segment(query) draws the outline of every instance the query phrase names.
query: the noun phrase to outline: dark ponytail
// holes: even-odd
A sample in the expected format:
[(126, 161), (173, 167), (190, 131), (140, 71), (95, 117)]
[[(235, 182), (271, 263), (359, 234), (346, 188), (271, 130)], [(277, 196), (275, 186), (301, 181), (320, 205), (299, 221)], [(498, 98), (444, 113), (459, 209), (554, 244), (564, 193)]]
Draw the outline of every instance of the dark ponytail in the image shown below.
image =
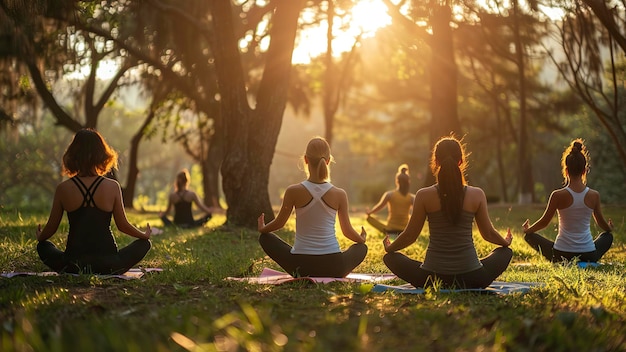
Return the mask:
[(437, 180), (438, 190), (442, 211), (447, 218), (454, 224), (458, 223), (460, 219), (464, 200), (465, 174), (465, 154), (464, 149), (460, 142), (454, 137), (446, 137), (439, 140), (435, 146), (432, 154), (431, 163), (431, 169)]

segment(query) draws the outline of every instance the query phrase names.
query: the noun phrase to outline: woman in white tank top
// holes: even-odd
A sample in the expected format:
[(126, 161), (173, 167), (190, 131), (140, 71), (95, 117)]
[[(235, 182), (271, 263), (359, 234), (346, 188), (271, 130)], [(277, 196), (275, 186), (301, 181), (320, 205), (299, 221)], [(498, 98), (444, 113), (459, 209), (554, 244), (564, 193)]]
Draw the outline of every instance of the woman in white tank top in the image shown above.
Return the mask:
[[(586, 186), (586, 176), (589, 169), (588, 164), (588, 153), (581, 139), (575, 139), (563, 153), (561, 162), (563, 175), (566, 186), (552, 192), (545, 210), (541, 218), (531, 225), (527, 219), (523, 225), (526, 242), (550, 261), (555, 262), (568, 261), (574, 258), (586, 262), (597, 262), (611, 247), (613, 240), (612, 230), (613, 225), (611, 220), (605, 221), (601, 210), (600, 193)], [(536, 232), (546, 227), (551, 221), (556, 212), (558, 215), (559, 222), (557, 238), (553, 241), (538, 234)], [(593, 240), (590, 227), (590, 221), (593, 215), (597, 225), (605, 231)]]
[[(362, 227), (360, 234), (351, 226), (347, 194), (344, 190), (330, 184), (329, 164), (332, 160), (329, 144), (322, 138), (317, 137), (309, 141), (303, 160), (307, 167), (308, 180), (289, 186), (285, 192), (280, 210), (276, 218), (266, 225), (263, 213), (258, 218), (259, 241), (266, 254), (291, 275), (295, 277), (344, 277), (363, 261), (367, 253), (366, 232)], [(296, 213), (296, 235), (293, 247), (282, 240), (273, 232), (283, 227), (294, 209)], [(342, 253), (335, 232), (335, 220), (338, 216), (343, 235), (356, 243)]]

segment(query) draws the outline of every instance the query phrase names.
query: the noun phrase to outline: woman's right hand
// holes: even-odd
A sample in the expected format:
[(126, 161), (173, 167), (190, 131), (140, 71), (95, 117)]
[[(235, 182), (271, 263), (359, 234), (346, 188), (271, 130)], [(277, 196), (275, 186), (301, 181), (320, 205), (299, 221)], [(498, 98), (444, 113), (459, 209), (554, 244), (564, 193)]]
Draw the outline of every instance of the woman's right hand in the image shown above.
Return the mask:
[(367, 234), (363, 226), (361, 228), (361, 232), (360, 236), (362, 237), (363, 241), (364, 244), (366, 241)]
[(530, 227), (529, 223), (529, 219), (526, 219), (524, 223), (523, 222), (522, 226), (524, 230), (524, 232)]
[(508, 228), (506, 237), (505, 238), (506, 243), (507, 241), (507, 246), (511, 246), (510, 245), (512, 242), (513, 237), (510, 228)]

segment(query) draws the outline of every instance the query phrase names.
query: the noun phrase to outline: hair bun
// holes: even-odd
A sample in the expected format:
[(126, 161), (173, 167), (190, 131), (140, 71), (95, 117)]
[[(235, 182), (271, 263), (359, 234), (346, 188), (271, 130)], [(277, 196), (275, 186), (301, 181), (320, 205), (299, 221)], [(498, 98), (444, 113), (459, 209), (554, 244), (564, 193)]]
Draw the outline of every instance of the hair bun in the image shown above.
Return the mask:
[(583, 150), (583, 146), (581, 142), (579, 141), (574, 141), (572, 144), (572, 150), (571, 148), (572, 153), (575, 152), (581, 152)]

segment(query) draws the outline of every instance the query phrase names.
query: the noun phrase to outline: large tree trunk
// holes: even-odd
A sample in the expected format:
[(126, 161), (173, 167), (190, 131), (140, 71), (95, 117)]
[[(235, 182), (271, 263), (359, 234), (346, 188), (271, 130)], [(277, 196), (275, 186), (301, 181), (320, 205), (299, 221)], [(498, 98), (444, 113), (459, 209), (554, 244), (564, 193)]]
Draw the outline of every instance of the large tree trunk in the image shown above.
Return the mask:
[(534, 198), (534, 180), (532, 174), (532, 166), (530, 162), (530, 158), (528, 152), (529, 145), (528, 140), (527, 123), (526, 93), (527, 95), (525, 72), (525, 56), (524, 49), (520, 33), (519, 18), (519, 6), (517, 0), (513, 1), (514, 32), (516, 55), (516, 61), (518, 69), (519, 89), (520, 99), (519, 103), (520, 107), (519, 114), (520, 119), (519, 142), (518, 146), (519, 164), (518, 174), (520, 178), (519, 183), (520, 187), (518, 203), (523, 204), (533, 203)]
[(139, 174), (138, 163), (138, 156), (139, 146), (147, 127), (155, 117), (155, 113), (152, 107), (148, 115), (139, 129), (134, 135), (131, 140), (129, 155), (129, 167), (126, 185), (122, 190), (122, 195), (125, 208), (133, 208), (133, 203), (137, 179)]
[(243, 71), (237, 46), (237, 39), (234, 34), (233, 14), (230, 0), (215, 0), (213, 4), (215, 31), (221, 35), (216, 36), (216, 64), (222, 104), (222, 114), (224, 121), (225, 153), (221, 171), (223, 178), (222, 185), (228, 206), (227, 215), (227, 224), (256, 228), (256, 219), (262, 212), (266, 214), (266, 219), (273, 219), (273, 212), (268, 194), (269, 173), (287, 99), (287, 93), (291, 67), (291, 56), (293, 51), (298, 18), (304, 0), (279, 0), (271, 21), (271, 40), (262, 81), (259, 88), (256, 111), (252, 111), (249, 106)]
[[(452, 12), (449, 6), (443, 6), (435, 5), (432, 11), (432, 27), (433, 33), (431, 42), (431, 75), (430, 79), (431, 87), (431, 114), (430, 143), (432, 147), (440, 137), (452, 134), (462, 136), (457, 107), (457, 68), (455, 60), (453, 42), (453, 34), (450, 25)], [(425, 186), (431, 185), (435, 180), (429, 168), (426, 173)]]
[(211, 138), (207, 159), (202, 162), (204, 195), (204, 203), (210, 207), (217, 207), (221, 208), (219, 201), (219, 176), (221, 165), (223, 158), (223, 139), (216, 135)]

